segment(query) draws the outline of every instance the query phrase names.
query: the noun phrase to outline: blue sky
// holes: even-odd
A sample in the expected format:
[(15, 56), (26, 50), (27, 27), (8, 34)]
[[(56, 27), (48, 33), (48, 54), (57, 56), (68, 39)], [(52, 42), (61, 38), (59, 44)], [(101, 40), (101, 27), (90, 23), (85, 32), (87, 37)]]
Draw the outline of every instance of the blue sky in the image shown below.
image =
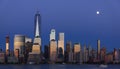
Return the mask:
[[(34, 37), (34, 16), (37, 10), (39, 10), (41, 15), (42, 22), (42, 34), (41, 32), (42, 38), (42, 42), (43, 46), (41, 47), (44, 47), (44, 45), (49, 43), (49, 34), (51, 29), (54, 28), (55, 28), (57, 33), (57, 38), (59, 32), (65, 32), (65, 41), (69, 40), (73, 42), (73, 43), (78, 42), (80, 42), (82, 46), (86, 43), (87, 45), (90, 44), (94, 48), (96, 48), (97, 44), (97, 39), (99, 39), (101, 40), (101, 44), (102, 48), (104, 45), (107, 49), (108, 50), (113, 50), (113, 48), (119, 48), (120, 36), (120, 31), (119, 33), (120, 25), (120, 1), (118, 0), (0, 0), (0, 47), (5, 48), (5, 37), (8, 33), (10, 36), (11, 40), (10, 45), (11, 43), (11, 50), (13, 47), (13, 39), (15, 34), (21, 34), (26, 35), (32, 38)], [(96, 15), (96, 11), (100, 11), (100, 15)]]

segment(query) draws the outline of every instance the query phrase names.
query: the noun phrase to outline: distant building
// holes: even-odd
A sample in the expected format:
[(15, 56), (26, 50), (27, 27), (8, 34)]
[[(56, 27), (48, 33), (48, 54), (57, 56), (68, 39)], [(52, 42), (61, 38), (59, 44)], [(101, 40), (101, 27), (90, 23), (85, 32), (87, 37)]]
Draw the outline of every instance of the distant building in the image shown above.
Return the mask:
[(97, 59), (100, 60), (100, 40), (97, 40)]
[(56, 34), (55, 29), (51, 29), (50, 37), (50, 41), (53, 40), (57, 40), (55, 38)]
[(92, 56), (91, 57), (90, 62), (96, 62), (97, 54), (96, 50), (92, 49), (91, 52)]
[(86, 49), (85, 56), (86, 54), (85, 58), (85, 62), (88, 62), (89, 60), (89, 49), (87, 47)]
[(70, 41), (66, 43), (66, 47), (65, 58), (65, 62), (67, 62), (72, 63), (73, 61), (73, 52), (72, 47), (72, 43)]
[(101, 49), (100, 54), (101, 58), (100, 56), (100, 61), (104, 61), (103, 62), (105, 61), (106, 52), (106, 48), (104, 47), (102, 48)]
[(44, 47), (44, 56), (47, 61), (49, 58), (49, 47), (50, 46), (46, 45)]
[(114, 48), (113, 57), (114, 63), (118, 63), (119, 62), (119, 58), (117, 49)]
[(31, 38), (25, 37), (25, 46), (24, 59), (25, 64), (26, 63), (29, 56), (29, 52), (32, 52), (32, 49), (33, 43)]
[(105, 62), (108, 63), (113, 63), (113, 53), (109, 53), (107, 54), (106, 54), (105, 58)]
[(0, 52), (0, 63), (5, 63), (5, 53), (4, 52)]
[(15, 35), (14, 40), (14, 51), (17, 49), (19, 49), (19, 56), (22, 57), (24, 56), (24, 53), (25, 49), (24, 51), (25, 47), (25, 36), (23, 35)]
[(10, 40), (9, 36), (6, 36), (6, 56), (10, 55), (9, 54), (9, 50)]
[(84, 45), (83, 56), (84, 62), (86, 62), (86, 44)]
[(73, 48), (74, 52), (74, 62), (76, 63), (80, 62), (80, 54), (81, 48), (80, 43), (75, 43), (74, 46), (74, 50)]
[(92, 55), (91, 56), (91, 51), (92, 49), (90, 45), (88, 47), (88, 51), (89, 61), (90, 59)]
[(64, 33), (59, 33), (59, 34), (58, 47), (58, 60), (59, 58), (62, 62), (64, 58)]
[(30, 38), (26, 36), (25, 39), (25, 43), (30, 42), (32, 42), (32, 38)]
[(14, 52), (14, 56), (17, 58), (19, 58), (19, 49), (16, 49)]
[(119, 55), (118, 59), (119, 57), (119, 64), (120, 62), (120, 48), (118, 49)]
[(57, 54), (57, 42), (55, 40), (51, 40), (50, 43), (50, 48), (49, 46), (50, 50), (49, 48), (50, 53), (49, 51), (50, 55), (49, 53), (50, 57), (50, 61), (52, 62), (56, 62)]

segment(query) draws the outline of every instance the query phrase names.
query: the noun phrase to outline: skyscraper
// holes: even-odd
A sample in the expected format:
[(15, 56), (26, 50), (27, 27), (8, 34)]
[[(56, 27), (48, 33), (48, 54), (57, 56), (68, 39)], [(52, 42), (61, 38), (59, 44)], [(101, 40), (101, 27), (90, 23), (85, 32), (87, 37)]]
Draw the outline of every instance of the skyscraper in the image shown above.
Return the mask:
[(20, 57), (23, 57), (24, 53), (25, 41), (25, 36), (23, 35), (15, 35), (14, 40), (14, 51), (19, 50), (19, 53)]
[(100, 40), (97, 40), (97, 59), (100, 60)]
[(39, 11), (37, 11), (37, 13), (35, 15), (35, 22), (34, 33), (35, 31), (34, 35), (34, 39), (32, 48), (32, 52), (29, 53), (28, 62), (29, 63), (37, 63), (37, 64), (41, 62), (41, 34), (40, 36), (41, 32), (41, 26), (40, 28), (41, 22), (41, 17), (39, 13)]
[(74, 46), (74, 50), (73, 48), (74, 52), (74, 62), (76, 63), (80, 62), (80, 54), (81, 48), (80, 43), (75, 43)]
[(40, 54), (41, 52), (41, 39), (40, 35), (41, 33), (40, 28), (41, 22), (40, 17), (41, 19), (39, 12), (37, 10), (37, 13), (35, 15), (35, 27), (34, 32), (35, 30), (35, 36), (33, 44), (32, 51), (33, 52), (37, 54)]
[(50, 37), (50, 41), (53, 40), (55, 40), (56, 32), (55, 34), (55, 29), (51, 29)]
[(39, 11), (37, 11), (37, 13), (35, 15), (35, 19), (34, 20), (35, 24), (34, 31), (35, 32), (34, 36), (36, 37), (40, 37), (41, 35), (40, 36), (41, 32), (41, 17), (39, 13)]
[(64, 33), (59, 33), (59, 34), (58, 47), (58, 62), (63, 62), (64, 58)]
[(59, 33), (59, 37), (58, 44), (58, 54), (63, 54), (64, 56), (64, 33)]
[(49, 46), (50, 50), (49, 48), (50, 53), (49, 51), (50, 55), (49, 53), (50, 57), (50, 61), (52, 62), (56, 62), (57, 52), (57, 42), (55, 40), (51, 40), (50, 43), (50, 48)]
[(9, 36), (6, 36), (6, 55), (9, 55), (9, 43), (10, 45), (9, 40)]
[(73, 62), (73, 54), (72, 45), (71, 41), (69, 41), (66, 43), (66, 47), (65, 58), (65, 62), (71, 62), (69, 63)]
[(84, 50), (83, 55), (84, 55), (83, 58), (85, 63), (86, 61), (86, 44), (85, 43), (84, 48), (83, 52)]

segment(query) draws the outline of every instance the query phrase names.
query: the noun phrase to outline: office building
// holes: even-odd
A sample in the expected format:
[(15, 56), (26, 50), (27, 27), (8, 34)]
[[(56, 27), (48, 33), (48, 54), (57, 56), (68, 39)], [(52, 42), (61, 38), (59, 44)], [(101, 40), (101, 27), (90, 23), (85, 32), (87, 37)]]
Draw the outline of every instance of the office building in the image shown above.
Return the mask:
[(72, 45), (71, 41), (67, 41), (66, 45), (65, 58), (65, 62), (70, 63), (74, 62), (73, 61), (73, 54)]
[(64, 56), (64, 33), (59, 33), (59, 37), (58, 44), (58, 55), (61, 54)]
[(6, 56), (9, 56), (9, 49), (10, 41), (9, 43), (10, 39), (9, 36), (6, 36)]
[(41, 22), (41, 17), (38, 11), (37, 12), (35, 15), (35, 27), (34, 32), (35, 30), (35, 36), (32, 48), (32, 52), (37, 53), (35, 54), (40, 54), (41, 52), (41, 36), (40, 38), (41, 34), (40, 36), (41, 32), (41, 28), (40, 30), (41, 26), (40, 28)]
[(100, 60), (100, 40), (97, 40), (97, 59)]
[(117, 49), (114, 48), (113, 57), (113, 59), (114, 63), (118, 63), (119, 62), (119, 58)]
[(79, 63), (80, 61), (80, 54), (81, 48), (80, 43), (75, 43), (74, 46), (74, 50), (73, 48), (74, 52), (74, 61), (75, 63)]
[(52, 62), (56, 62), (57, 54), (57, 42), (55, 40), (51, 40), (50, 43), (49, 51), (50, 55), (49, 53), (50, 57), (49, 55), (50, 58), (51, 63)]
[(14, 40), (14, 52), (17, 48), (19, 51), (19, 56), (22, 57), (24, 56), (24, 53), (25, 49), (24, 51), (25, 47), (25, 36), (23, 35), (15, 35)]
[(5, 63), (5, 53), (4, 52), (0, 52), (0, 63)]
[(34, 34), (34, 39), (32, 48), (32, 52), (29, 52), (29, 54), (28, 61), (27, 61), (29, 64), (34, 63), (39, 64), (41, 61), (41, 17), (39, 13), (39, 11), (37, 11), (37, 13), (35, 14), (35, 18), (34, 22), (35, 20)]
[(106, 48), (104, 46), (103, 48), (101, 48), (100, 55), (101, 57), (100, 56), (100, 61), (105, 61), (106, 52)]
[(84, 45), (83, 53), (83, 57), (85, 63), (86, 61), (86, 45)]
[(44, 56), (47, 61), (49, 58), (49, 47), (50, 46), (46, 45), (44, 47)]

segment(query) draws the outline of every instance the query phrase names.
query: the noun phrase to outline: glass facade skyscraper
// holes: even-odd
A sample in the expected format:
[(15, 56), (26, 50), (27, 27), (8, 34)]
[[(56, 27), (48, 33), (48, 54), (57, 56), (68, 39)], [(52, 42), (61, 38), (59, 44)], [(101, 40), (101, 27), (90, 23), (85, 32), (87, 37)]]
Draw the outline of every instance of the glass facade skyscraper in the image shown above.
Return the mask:
[(37, 13), (35, 15), (35, 28), (34, 26), (35, 30), (34, 28), (35, 36), (36, 37), (40, 37), (41, 31), (41, 17), (39, 13), (39, 11), (37, 11)]

